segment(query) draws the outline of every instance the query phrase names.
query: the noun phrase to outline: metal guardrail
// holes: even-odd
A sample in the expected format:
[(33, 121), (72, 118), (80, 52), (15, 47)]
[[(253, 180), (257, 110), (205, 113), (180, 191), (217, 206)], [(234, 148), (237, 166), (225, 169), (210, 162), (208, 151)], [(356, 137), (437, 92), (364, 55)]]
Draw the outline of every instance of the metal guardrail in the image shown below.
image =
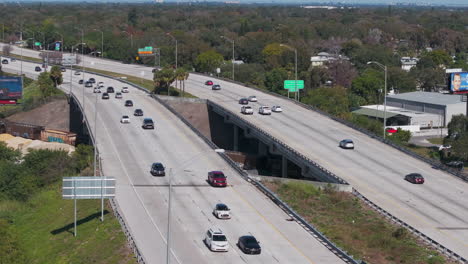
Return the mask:
[(343, 119), (339, 118), (328, 113), (314, 106), (309, 105), (299, 102), (295, 100), (276, 93), (272, 92), (247, 84), (235, 81), (229, 79), (216, 77), (201, 73), (193, 73), (195, 74), (205, 76), (211, 78), (217, 78), (222, 80), (228, 82), (247, 87), (263, 93), (271, 95), (293, 103), (299, 106), (318, 113), (333, 120), (349, 127), (390, 146), (413, 157), (429, 164), (435, 168), (442, 170), (467, 182), (468, 182), (468, 176), (455, 169), (449, 167), (438, 161), (424, 157), (408, 149), (398, 145), (391, 141), (383, 138), (383, 137), (372, 132), (353, 123)]
[[(130, 228), (127, 223), (123, 215), (116, 199), (113, 198), (108, 200), (111, 206), (115, 216), (119, 222), (124, 233), (127, 239), (127, 243), (132, 250), (137, 260), (137, 264), (147, 264), (143, 256), (138, 248), (130, 230)], [(74, 94), (69, 94), (74, 100), (77, 104), (83, 114), (86, 125), (89, 131), (90, 128), (88, 119), (83, 109), (81, 104), (78, 99)], [(95, 143), (95, 139), (93, 133), (87, 133), (90, 135), (93, 145), (97, 151), (97, 155), (100, 157), (99, 153), (100, 153)], [(105, 174), (103, 170), (102, 163), (101, 159), (99, 158), (99, 165), (101, 176), (104, 176)]]

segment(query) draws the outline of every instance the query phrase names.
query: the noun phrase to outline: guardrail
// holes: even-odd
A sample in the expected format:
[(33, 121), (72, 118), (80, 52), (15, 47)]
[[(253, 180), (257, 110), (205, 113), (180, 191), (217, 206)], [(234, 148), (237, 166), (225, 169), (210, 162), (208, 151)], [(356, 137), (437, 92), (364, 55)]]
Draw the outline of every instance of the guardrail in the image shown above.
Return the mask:
[[(143, 256), (138, 248), (130, 230), (130, 228), (127, 223), (123, 215), (116, 199), (113, 198), (108, 200), (111, 206), (115, 216), (119, 222), (124, 233), (127, 239), (127, 243), (132, 250), (139, 264), (147, 264)], [(88, 118), (83, 110), (82, 106), (78, 99), (74, 94), (70, 94), (70, 95), (76, 103), (80, 109), (83, 114), (84, 120), (89, 131), (90, 128)], [(97, 156), (100, 157), (99, 153), (100, 153), (95, 143), (95, 139), (93, 133), (87, 133), (90, 135), (93, 145), (97, 152)], [(101, 159), (99, 157), (99, 165), (101, 176), (105, 175), (103, 170), (102, 163)]]
[[(218, 153), (221, 157), (237, 171), (241, 176), (267, 195), (276, 204), (291, 216), (295, 218), (308, 232), (313, 234), (318, 240), (338, 256), (348, 263), (360, 264), (345, 252), (339, 248), (330, 241), (321, 233), (305, 220), (278, 197), (262, 184), (251, 177), (244, 171), (231, 159), (225, 153)], [(363, 195), (355, 191), (354, 194), (359, 198), (371, 206), (373, 209), (405, 227), (413, 233), (417, 234), (441, 253), (461, 263), (468, 263), (467, 260), (404, 222), (375, 204)], [(369, 136), (377, 139), (394, 147), (406, 153), (406, 151), (411, 152), (411, 155), (421, 159), (426, 162), (427, 159), (400, 147), (389, 141), (382, 138), (367, 130), (359, 127), (347, 121), (340, 119), (311, 106), (303, 104), (294, 100), (287, 98), (281, 95), (259, 89), (255, 87), (249, 87), (290, 101), (299, 105), (319, 113), (364, 133)], [(159, 102), (174, 114), (202, 139), (213, 149), (218, 147), (208, 139), (171, 107), (156, 96), (151, 94), (149, 90), (145, 88), (125, 80), (103, 74), (86, 71), (88, 73), (123, 82), (131, 86), (146, 92), (150, 94), (153, 98)], [(134, 247), (134, 252), (138, 253), (137, 258), (138, 260), (140, 255), (143, 262), (144, 261), (132, 237), (129, 228), (124, 231), (128, 232)], [(245, 85), (241, 83), (225, 80), (241, 85)], [(121, 216), (124, 224), (125, 222), (123, 216)], [(430, 161), (431, 165), (436, 162)], [(127, 227), (126, 224), (121, 227)], [(336, 178), (340, 179), (339, 177), (335, 175)], [(317, 164), (321, 168), (326, 169)]]
[(450, 174), (463, 180), (464, 181), (468, 182), (468, 176), (455, 169), (449, 167), (435, 160), (427, 158), (416, 153), (408, 149), (398, 145), (389, 140), (385, 139), (381, 136), (376, 134), (349, 121), (339, 118), (328, 113), (314, 106), (305, 104), (295, 100), (276, 93), (272, 92), (247, 84), (220, 77), (211, 76), (206, 74), (200, 73), (193, 73), (195, 74), (205, 76), (211, 78), (217, 78), (227, 82), (247, 87), (258, 91), (264, 93), (286, 100), (307, 109), (318, 113), (333, 120), (349, 127), (390, 146), (413, 157), (429, 164), (435, 168), (442, 170)]

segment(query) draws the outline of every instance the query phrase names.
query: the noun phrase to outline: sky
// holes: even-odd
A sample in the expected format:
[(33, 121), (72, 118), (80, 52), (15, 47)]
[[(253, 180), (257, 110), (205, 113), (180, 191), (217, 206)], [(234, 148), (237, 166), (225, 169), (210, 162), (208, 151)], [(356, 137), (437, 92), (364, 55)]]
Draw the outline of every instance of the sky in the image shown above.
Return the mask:
[[(338, 0), (336, 1), (324, 0), (256, 0), (163, 0), (166, 2), (214, 2), (237, 1), (241, 3), (307, 3), (312, 5), (313, 3), (330, 4), (334, 4), (343, 3), (348, 5), (355, 4), (379, 4), (383, 5), (404, 4), (431, 5), (440, 6), (440, 5), (453, 6), (461, 6), (468, 7), (468, 0)], [(87, 2), (91, 3), (96, 2), (102, 3), (117, 2), (124, 2), (128, 3), (135, 2), (152, 2), (152, 0), (92, 0), (86, 0), (82, 1), (78, 0), (19, 0), (18, 2)], [(16, 2), (15, 0), (0, 0), (0, 2)]]

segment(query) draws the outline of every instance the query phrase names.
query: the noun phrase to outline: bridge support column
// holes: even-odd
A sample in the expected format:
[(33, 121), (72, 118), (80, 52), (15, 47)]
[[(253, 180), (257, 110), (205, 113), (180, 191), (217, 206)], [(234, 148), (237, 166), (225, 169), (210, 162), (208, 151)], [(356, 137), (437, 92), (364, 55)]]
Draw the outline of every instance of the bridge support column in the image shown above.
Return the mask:
[(282, 165), (281, 167), (282, 173), (281, 177), (286, 178), (287, 178), (288, 175), (287, 174), (288, 170), (287, 165), (288, 161), (286, 157), (283, 154), (282, 159)]
[(261, 156), (266, 156), (268, 152), (268, 146), (262, 142), (260, 141), (258, 141), (258, 155)]
[(233, 135), (234, 133), (233, 147), (233, 151), (238, 151), (239, 147), (239, 128), (235, 125), (233, 125), (234, 132)]

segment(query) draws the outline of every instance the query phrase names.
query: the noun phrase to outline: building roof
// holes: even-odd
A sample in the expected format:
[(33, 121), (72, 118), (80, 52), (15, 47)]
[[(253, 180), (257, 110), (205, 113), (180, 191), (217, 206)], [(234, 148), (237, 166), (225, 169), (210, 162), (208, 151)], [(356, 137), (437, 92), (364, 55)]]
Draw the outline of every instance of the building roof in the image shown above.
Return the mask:
[[(380, 118), (382, 119), (384, 118), (384, 114), (383, 107), (382, 105), (381, 109), (375, 109), (367, 108), (363, 107), (357, 110), (353, 111), (353, 113), (357, 114), (362, 115)], [(387, 110), (386, 117), (387, 118), (389, 118), (397, 115), (399, 114), (392, 113)]]
[[(416, 111), (397, 107), (390, 106), (386, 105), (386, 119), (397, 115), (411, 117), (420, 117), (425, 116), (435, 118), (439, 118), (439, 115), (435, 114)], [(384, 119), (384, 110), (383, 112), (384, 106), (382, 105), (366, 105), (368, 106), (363, 106), (359, 109), (352, 112), (354, 113), (369, 116), (380, 118)]]
[(431, 92), (411, 92), (407, 93), (404, 93), (392, 95), (387, 96), (387, 99), (396, 99), (410, 101), (430, 104), (441, 105), (446, 105), (462, 103), (461, 100), (460, 95), (456, 95), (446, 94)]

